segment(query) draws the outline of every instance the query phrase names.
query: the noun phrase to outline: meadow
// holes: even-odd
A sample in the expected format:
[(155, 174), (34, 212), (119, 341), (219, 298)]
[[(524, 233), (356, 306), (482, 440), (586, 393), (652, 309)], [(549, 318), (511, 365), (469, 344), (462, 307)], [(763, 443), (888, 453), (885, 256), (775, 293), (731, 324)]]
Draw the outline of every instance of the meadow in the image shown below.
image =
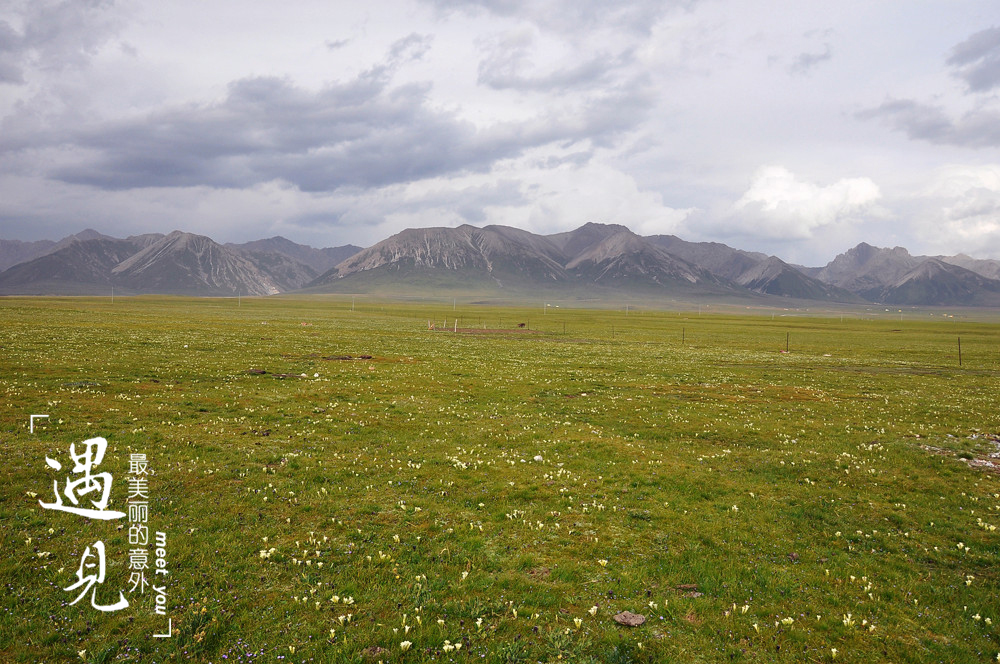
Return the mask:
[[(317, 296), (296, 298), (0, 298), (0, 448), (4, 458), (0, 486), (0, 662), (558, 662), (1000, 662), (1000, 324), (982, 314), (946, 318), (942, 312), (843, 312), (821, 316), (758, 312), (512, 306)], [(126, 519), (97, 520), (39, 507), (70, 474), (69, 446), (100, 435), (108, 440), (107, 454), (96, 469), (113, 475), (109, 509), (126, 510), (132, 453), (148, 459), (148, 528), (165, 534), (162, 576), (150, 551), (149, 588), (130, 592), (130, 532)], [(107, 576), (74, 604), (81, 555), (98, 540), (106, 546)], [(621, 626), (612, 618), (623, 610), (646, 616), (641, 626)], [(113, 604), (121, 591), (131, 605), (118, 611), (99, 611), (91, 603)], [(165, 589), (164, 614), (157, 614), (155, 585)]]

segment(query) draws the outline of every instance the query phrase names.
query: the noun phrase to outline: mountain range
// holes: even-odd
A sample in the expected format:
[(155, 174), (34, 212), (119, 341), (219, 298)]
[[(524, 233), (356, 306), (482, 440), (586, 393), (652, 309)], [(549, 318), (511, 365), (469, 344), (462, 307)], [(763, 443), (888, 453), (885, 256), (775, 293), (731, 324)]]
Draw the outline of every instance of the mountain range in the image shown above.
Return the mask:
[(115, 238), (90, 229), (57, 241), (24, 242), (0, 239), (0, 294), (57, 295), (130, 294), (152, 293), (207, 296), (268, 295), (289, 292), (322, 293), (417, 293), (454, 292), (585, 297), (599, 296), (773, 298), (858, 304), (1000, 306), (1000, 261), (974, 259), (967, 256), (913, 256), (904, 248), (877, 248), (863, 242), (822, 267), (798, 267), (776, 257), (709, 242), (689, 242), (670, 235), (640, 236), (621, 225), (588, 223), (572, 231), (543, 235), (505, 226), (406, 229), (366, 249), (350, 245), (318, 249), (278, 237), (239, 244), (220, 244), (205, 236), (180, 231)]

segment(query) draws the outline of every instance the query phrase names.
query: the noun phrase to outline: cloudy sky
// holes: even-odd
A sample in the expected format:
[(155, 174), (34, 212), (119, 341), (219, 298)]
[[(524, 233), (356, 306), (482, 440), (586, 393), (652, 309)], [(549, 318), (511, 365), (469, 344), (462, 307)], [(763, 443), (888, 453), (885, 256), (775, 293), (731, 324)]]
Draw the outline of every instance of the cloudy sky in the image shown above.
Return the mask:
[(5, 0), (0, 3), (0, 238), (53, 240), (89, 227), (116, 236), (181, 229), (235, 242), (279, 235), (313, 246), (370, 245), (406, 227), (504, 224), (544, 233), (569, 230), (589, 221), (625, 224), (640, 234), (667, 233), (770, 253), (817, 266), (861, 241), (924, 253), (958, 253), (1000, 259), (1000, 4), (995, 0), (615, 0), (378, 0), (374, 2), (237, 0)]

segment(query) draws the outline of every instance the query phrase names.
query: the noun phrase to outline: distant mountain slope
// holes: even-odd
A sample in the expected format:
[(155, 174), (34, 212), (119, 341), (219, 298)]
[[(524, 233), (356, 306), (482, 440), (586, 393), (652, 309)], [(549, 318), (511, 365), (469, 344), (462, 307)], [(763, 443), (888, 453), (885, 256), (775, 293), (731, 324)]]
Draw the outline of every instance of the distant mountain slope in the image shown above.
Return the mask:
[(864, 302), (863, 298), (846, 290), (822, 282), (807, 275), (776, 257), (770, 257), (751, 266), (742, 274), (737, 277), (736, 282), (748, 289), (758, 293), (809, 300), (857, 303)]
[(671, 255), (622, 226), (589, 223), (573, 231), (547, 236), (502, 226), (414, 229), (405, 230), (349, 258), (309, 285), (310, 291), (341, 290), (386, 283), (390, 273), (399, 281), (416, 279), (439, 288), (569, 288), (592, 287), (658, 289), (696, 288), (733, 293), (741, 290), (706, 271)]
[(566, 269), (575, 273), (578, 277), (598, 284), (640, 287), (683, 287), (698, 286), (724, 289), (724, 282), (707, 270), (671, 255), (651, 242), (622, 227), (617, 227), (622, 229), (585, 249), (566, 264)]
[(938, 260), (967, 269), (989, 279), (996, 279), (1000, 280), (1000, 261), (996, 260), (991, 260), (975, 259), (963, 254), (959, 254), (955, 256), (940, 256), (936, 257)]
[(627, 227), (616, 224), (605, 224), (589, 222), (574, 230), (550, 235), (545, 237), (557, 247), (563, 260), (566, 261), (578, 256), (612, 236), (624, 232), (632, 233)]
[(955, 305), (1000, 306), (1000, 281), (989, 279), (964, 268), (935, 259), (928, 259), (923, 262), (892, 284), (883, 289), (879, 296), (879, 301), (889, 304), (906, 305)]
[(275, 253), (284, 255), (299, 263), (309, 266), (317, 274), (321, 274), (362, 250), (362, 248), (352, 245), (348, 245), (318, 249), (305, 245), (299, 244), (280, 236), (240, 244), (226, 243), (226, 247), (246, 252)]
[(858, 294), (870, 300), (877, 300), (886, 287), (896, 282), (925, 260), (911, 256), (906, 249), (899, 247), (891, 249), (877, 248), (865, 243), (860, 244), (837, 257), (817, 273), (816, 277), (823, 282), (837, 286)]
[(126, 239), (141, 248), (144, 248), (158, 241), (164, 237), (164, 234), (160, 233), (149, 233), (138, 235), (130, 236)]
[(240, 252), (226, 248), (207, 237), (179, 231), (174, 231), (122, 261), (111, 272), (114, 281), (139, 292), (151, 292), (168, 294), (231, 295), (266, 295), (280, 293), (292, 284), (306, 283), (308, 277), (279, 279), (272, 273)]
[(65, 248), (76, 242), (81, 241), (98, 239), (107, 240), (118, 240), (88, 228), (78, 233), (65, 237), (58, 241), (46, 240), (31, 242), (24, 242), (13, 240), (0, 240), (0, 272), (15, 265), (29, 261)]
[(149, 234), (116, 239), (88, 230), (52, 244), (44, 255), (15, 265), (0, 273), (0, 294), (63, 294), (80, 295), (109, 293), (113, 285), (120, 294), (151, 293), (195, 295), (266, 295), (298, 289), (316, 277), (316, 271), (280, 253), (243, 252), (227, 249), (206, 237), (175, 231), (169, 235)]
[(707, 242), (689, 242), (672, 235), (659, 235), (649, 238), (669, 253), (708, 270), (721, 278), (733, 281), (753, 292), (764, 295), (849, 303), (854, 302), (864, 302), (862, 298), (846, 290), (822, 282), (797, 267), (789, 265), (780, 259), (757, 252), (750, 252), (733, 248), (721, 243)]
[(62, 294), (77, 295), (110, 293), (112, 282), (111, 273), (115, 266), (135, 253), (138, 247), (128, 240), (114, 239), (91, 239), (87, 240), (74, 240), (57, 250), (24, 263), (13, 266), (0, 274), (0, 294), (46, 295), (51, 294)]
[(91, 228), (88, 228), (80, 232), (63, 238), (57, 242), (49, 249), (48, 253), (54, 252), (69, 246), (73, 243), (90, 240), (96, 240), (117, 241), (121, 239), (105, 235)]
[(297, 290), (309, 283), (317, 277), (318, 272), (309, 266), (299, 262), (284, 254), (272, 252), (247, 252), (246, 256), (250, 262), (254, 266), (276, 286), (279, 292), (285, 292)]
[(622, 225), (590, 222), (570, 231), (544, 235), (502, 225), (407, 229), (364, 250), (352, 245), (316, 249), (279, 237), (223, 246), (204, 236), (176, 231), (167, 235), (149, 233), (118, 240), (90, 228), (55, 242), (0, 241), (0, 294), (107, 294), (113, 286), (118, 294), (157, 293), (202, 296), (262, 295), (301, 290), (305, 292), (366, 292), (427, 294), (442, 291), (486, 291), (532, 297), (541, 294), (579, 298), (601, 297), (660, 296), (786, 297), (806, 301), (924, 305), (1000, 306), (1000, 261), (959, 256), (912, 256), (905, 248), (878, 248), (862, 242), (822, 267), (810, 268), (788, 264), (778, 258), (710, 242), (689, 242), (670, 235), (641, 237)]
[(519, 232), (505, 232), (495, 227), (480, 228), (464, 225), (457, 228), (407, 229), (360, 252), (342, 262), (309, 285), (309, 290), (317, 290), (336, 285), (345, 278), (356, 275), (349, 283), (354, 285), (362, 275), (368, 280), (384, 281), (388, 272), (398, 280), (418, 277), (427, 279), (439, 287), (479, 284), (501, 288), (507, 283), (530, 283), (535, 280), (550, 281), (565, 281), (566, 272), (557, 261), (539, 251)]
[[(31, 242), (22, 242), (14, 240), (0, 240), (0, 272), (19, 264), (53, 253), (69, 246), (76, 242), (99, 239), (109, 241), (120, 241), (120, 238), (116, 238), (102, 234), (95, 230), (89, 228), (77, 233), (63, 238), (58, 241), (46, 240)], [(125, 241), (136, 247), (141, 248), (162, 237), (162, 234), (147, 234), (127, 237)]]
[(1000, 274), (1000, 262), (976, 259), (963, 255), (944, 257), (913, 256), (904, 248), (879, 248), (863, 243), (840, 255), (816, 273), (817, 277), (825, 282), (851, 291), (871, 301), (889, 304), (924, 305), (954, 305), (993, 306), (1000, 301), (996, 296)]
[(559, 264), (563, 264), (566, 260), (564, 251), (557, 242), (553, 241), (553, 236), (546, 236), (540, 235), (512, 227), (499, 225), (490, 225), (483, 228), (484, 231), (494, 233), (511, 243), (510, 248), (521, 247), (525, 250), (545, 257)]
[(31, 260), (47, 253), (56, 243), (50, 240), (45, 240), (26, 242), (15, 240), (0, 240), (0, 272), (15, 265)]
[(735, 249), (724, 244), (712, 242), (689, 242), (672, 235), (656, 235), (648, 238), (669, 253), (708, 270), (725, 279), (735, 281), (748, 270), (768, 258), (765, 254)]

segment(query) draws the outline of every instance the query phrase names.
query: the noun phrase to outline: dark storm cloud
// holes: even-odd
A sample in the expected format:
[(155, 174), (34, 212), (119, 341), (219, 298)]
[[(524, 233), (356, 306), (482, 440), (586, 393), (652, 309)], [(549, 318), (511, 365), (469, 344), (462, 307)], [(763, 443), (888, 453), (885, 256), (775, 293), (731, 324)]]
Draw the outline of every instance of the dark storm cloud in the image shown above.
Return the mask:
[(56, 70), (83, 65), (121, 26), (119, 17), (114, 13), (114, 2), (101, 0), (67, 0), (63, 2), (49, 2), (41, 0), (24, 4), (20, 21), (22, 27), (19, 31), (7, 21), (0, 20), (0, 83), (23, 84), (25, 71), (29, 69)]
[(970, 91), (977, 92), (988, 91), (1000, 85), (1000, 27), (992, 27), (975, 33), (953, 48), (947, 64), (953, 66), (955, 75), (967, 82)]
[(592, 145), (612, 145), (615, 136), (639, 123), (649, 105), (645, 82), (633, 81), (590, 96), (572, 108), (551, 110), (529, 121), (504, 123), (480, 129), (428, 103), (429, 84), (390, 85), (398, 63), (421, 56), (428, 46), (427, 38), (411, 36), (392, 46), (389, 60), (351, 80), (311, 92), (279, 77), (246, 78), (230, 84), (226, 98), (214, 104), (178, 107), (135, 117), (58, 130), (44, 127), (0, 138), (0, 155), (9, 163), (21, 163), (40, 153), (33, 166), (56, 180), (110, 190), (198, 186), (241, 188), (271, 181), (285, 181), (306, 192), (332, 191), (346, 187), (375, 187), (464, 172), (486, 172), (499, 159), (515, 157), (533, 147), (551, 144), (569, 146), (585, 141)]
[(242, 187), (273, 180), (285, 180), (305, 191), (325, 191), (347, 186), (377, 186), (473, 166), (475, 161), (467, 151), (476, 139), (474, 128), (425, 106), (425, 88), (414, 84), (389, 90), (384, 71), (372, 70), (350, 83), (331, 86), (316, 93), (298, 88), (284, 78), (246, 78), (231, 84), (226, 98), (219, 105), (176, 109), (129, 121), (110, 123), (75, 135), (70, 145), (94, 156), (83, 163), (55, 171), (55, 178), (114, 190), (150, 186), (193, 186)]
[(919, 103), (912, 100), (889, 100), (877, 108), (861, 112), (856, 116), (862, 119), (880, 119), (896, 130), (904, 132), (908, 137), (933, 143), (975, 148), (992, 147), (1000, 146), (1000, 112), (984, 109), (972, 111), (955, 120), (951, 118), (939, 107)]

